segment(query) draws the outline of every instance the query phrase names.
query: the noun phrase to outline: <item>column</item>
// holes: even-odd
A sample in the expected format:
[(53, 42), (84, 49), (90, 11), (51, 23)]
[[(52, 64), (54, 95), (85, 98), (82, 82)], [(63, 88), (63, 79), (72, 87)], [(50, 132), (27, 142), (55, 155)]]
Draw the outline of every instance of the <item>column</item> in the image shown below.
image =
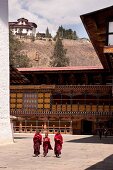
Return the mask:
[(70, 122), (70, 134), (72, 134), (72, 119)]
[(9, 94), (9, 37), (8, 14), (8, 0), (0, 0), (0, 144), (8, 144), (13, 142), (12, 132), (11, 128), (10, 117), (10, 111)]
[(25, 129), (24, 130), (26, 134), (27, 131), (27, 119), (25, 119)]
[(85, 92), (84, 95), (84, 99), (85, 111), (87, 111), (86, 108), (86, 100), (87, 92)]
[(38, 118), (36, 118), (36, 129), (35, 127), (36, 130), (39, 129), (38, 126)]
[(19, 131), (21, 134), (22, 130), (22, 120), (20, 120), (19, 127)]
[(48, 130), (48, 134), (49, 132), (49, 117), (48, 120), (48, 129), (47, 127)]
[(60, 118), (59, 120), (59, 131), (60, 129)]

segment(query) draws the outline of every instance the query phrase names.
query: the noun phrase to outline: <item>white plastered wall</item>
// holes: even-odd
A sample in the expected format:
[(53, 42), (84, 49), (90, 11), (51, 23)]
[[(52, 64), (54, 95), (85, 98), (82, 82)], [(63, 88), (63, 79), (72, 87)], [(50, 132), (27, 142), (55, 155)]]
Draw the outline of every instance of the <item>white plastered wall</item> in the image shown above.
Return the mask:
[(8, 20), (8, 0), (0, 0), (0, 145), (5, 144), (11, 143), (13, 142), (11, 126), (10, 121), (10, 111), (9, 94), (9, 37)]

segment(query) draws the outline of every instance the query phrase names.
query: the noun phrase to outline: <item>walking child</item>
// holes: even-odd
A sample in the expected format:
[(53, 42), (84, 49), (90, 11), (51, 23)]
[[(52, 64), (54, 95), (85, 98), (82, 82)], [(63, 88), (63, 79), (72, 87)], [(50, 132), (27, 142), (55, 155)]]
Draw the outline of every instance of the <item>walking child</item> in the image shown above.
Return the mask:
[(50, 138), (48, 137), (48, 133), (45, 133), (45, 137), (43, 139), (43, 152), (44, 158), (47, 154), (49, 149), (52, 150), (53, 150), (51, 145), (50, 142)]
[(55, 143), (54, 152), (56, 156), (56, 158), (57, 156), (58, 158), (61, 153), (63, 141), (63, 139), (62, 135), (61, 135), (59, 130), (58, 130), (54, 138)]
[(35, 156), (39, 156), (40, 152), (40, 146), (42, 143), (42, 135), (41, 135), (39, 130), (37, 130), (33, 138), (34, 148), (34, 152)]

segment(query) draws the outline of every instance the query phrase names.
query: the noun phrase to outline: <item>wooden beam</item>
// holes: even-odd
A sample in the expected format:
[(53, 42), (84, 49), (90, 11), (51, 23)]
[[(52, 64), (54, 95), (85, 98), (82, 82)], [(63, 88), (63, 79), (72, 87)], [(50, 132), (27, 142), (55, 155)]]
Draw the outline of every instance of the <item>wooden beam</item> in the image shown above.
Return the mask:
[(104, 46), (103, 51), (105, 53), (113, 53), (113, 46)]

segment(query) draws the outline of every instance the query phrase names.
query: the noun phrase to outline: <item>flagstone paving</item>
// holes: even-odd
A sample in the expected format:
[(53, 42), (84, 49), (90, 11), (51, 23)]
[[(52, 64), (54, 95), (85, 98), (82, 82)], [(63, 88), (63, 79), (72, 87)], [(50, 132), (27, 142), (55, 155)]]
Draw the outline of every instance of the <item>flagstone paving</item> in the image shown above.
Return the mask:
[[(113, 137), (106, 137), (108, 138), (103, 137), (102, 140), (99, 140), (98, 136), (94, 136), (70, 135), (63, 135), (64, 141), (62, 153), (61, 158), (56, 158), (53, 151), (49, 151), (48, 155), (47, 157), (43, 157), (42, 153), (42, 145), (41, 148), (41, 153), (40, 157), (33, 157), (33, 145), (32, 140), (33, 134), (14, 134), (14, 143), (9, 145), (0, 146), (0, 170), (113, 170)], [(53, 135), (49, 135), (51, 139), (52, 146), (54, 146)]]

